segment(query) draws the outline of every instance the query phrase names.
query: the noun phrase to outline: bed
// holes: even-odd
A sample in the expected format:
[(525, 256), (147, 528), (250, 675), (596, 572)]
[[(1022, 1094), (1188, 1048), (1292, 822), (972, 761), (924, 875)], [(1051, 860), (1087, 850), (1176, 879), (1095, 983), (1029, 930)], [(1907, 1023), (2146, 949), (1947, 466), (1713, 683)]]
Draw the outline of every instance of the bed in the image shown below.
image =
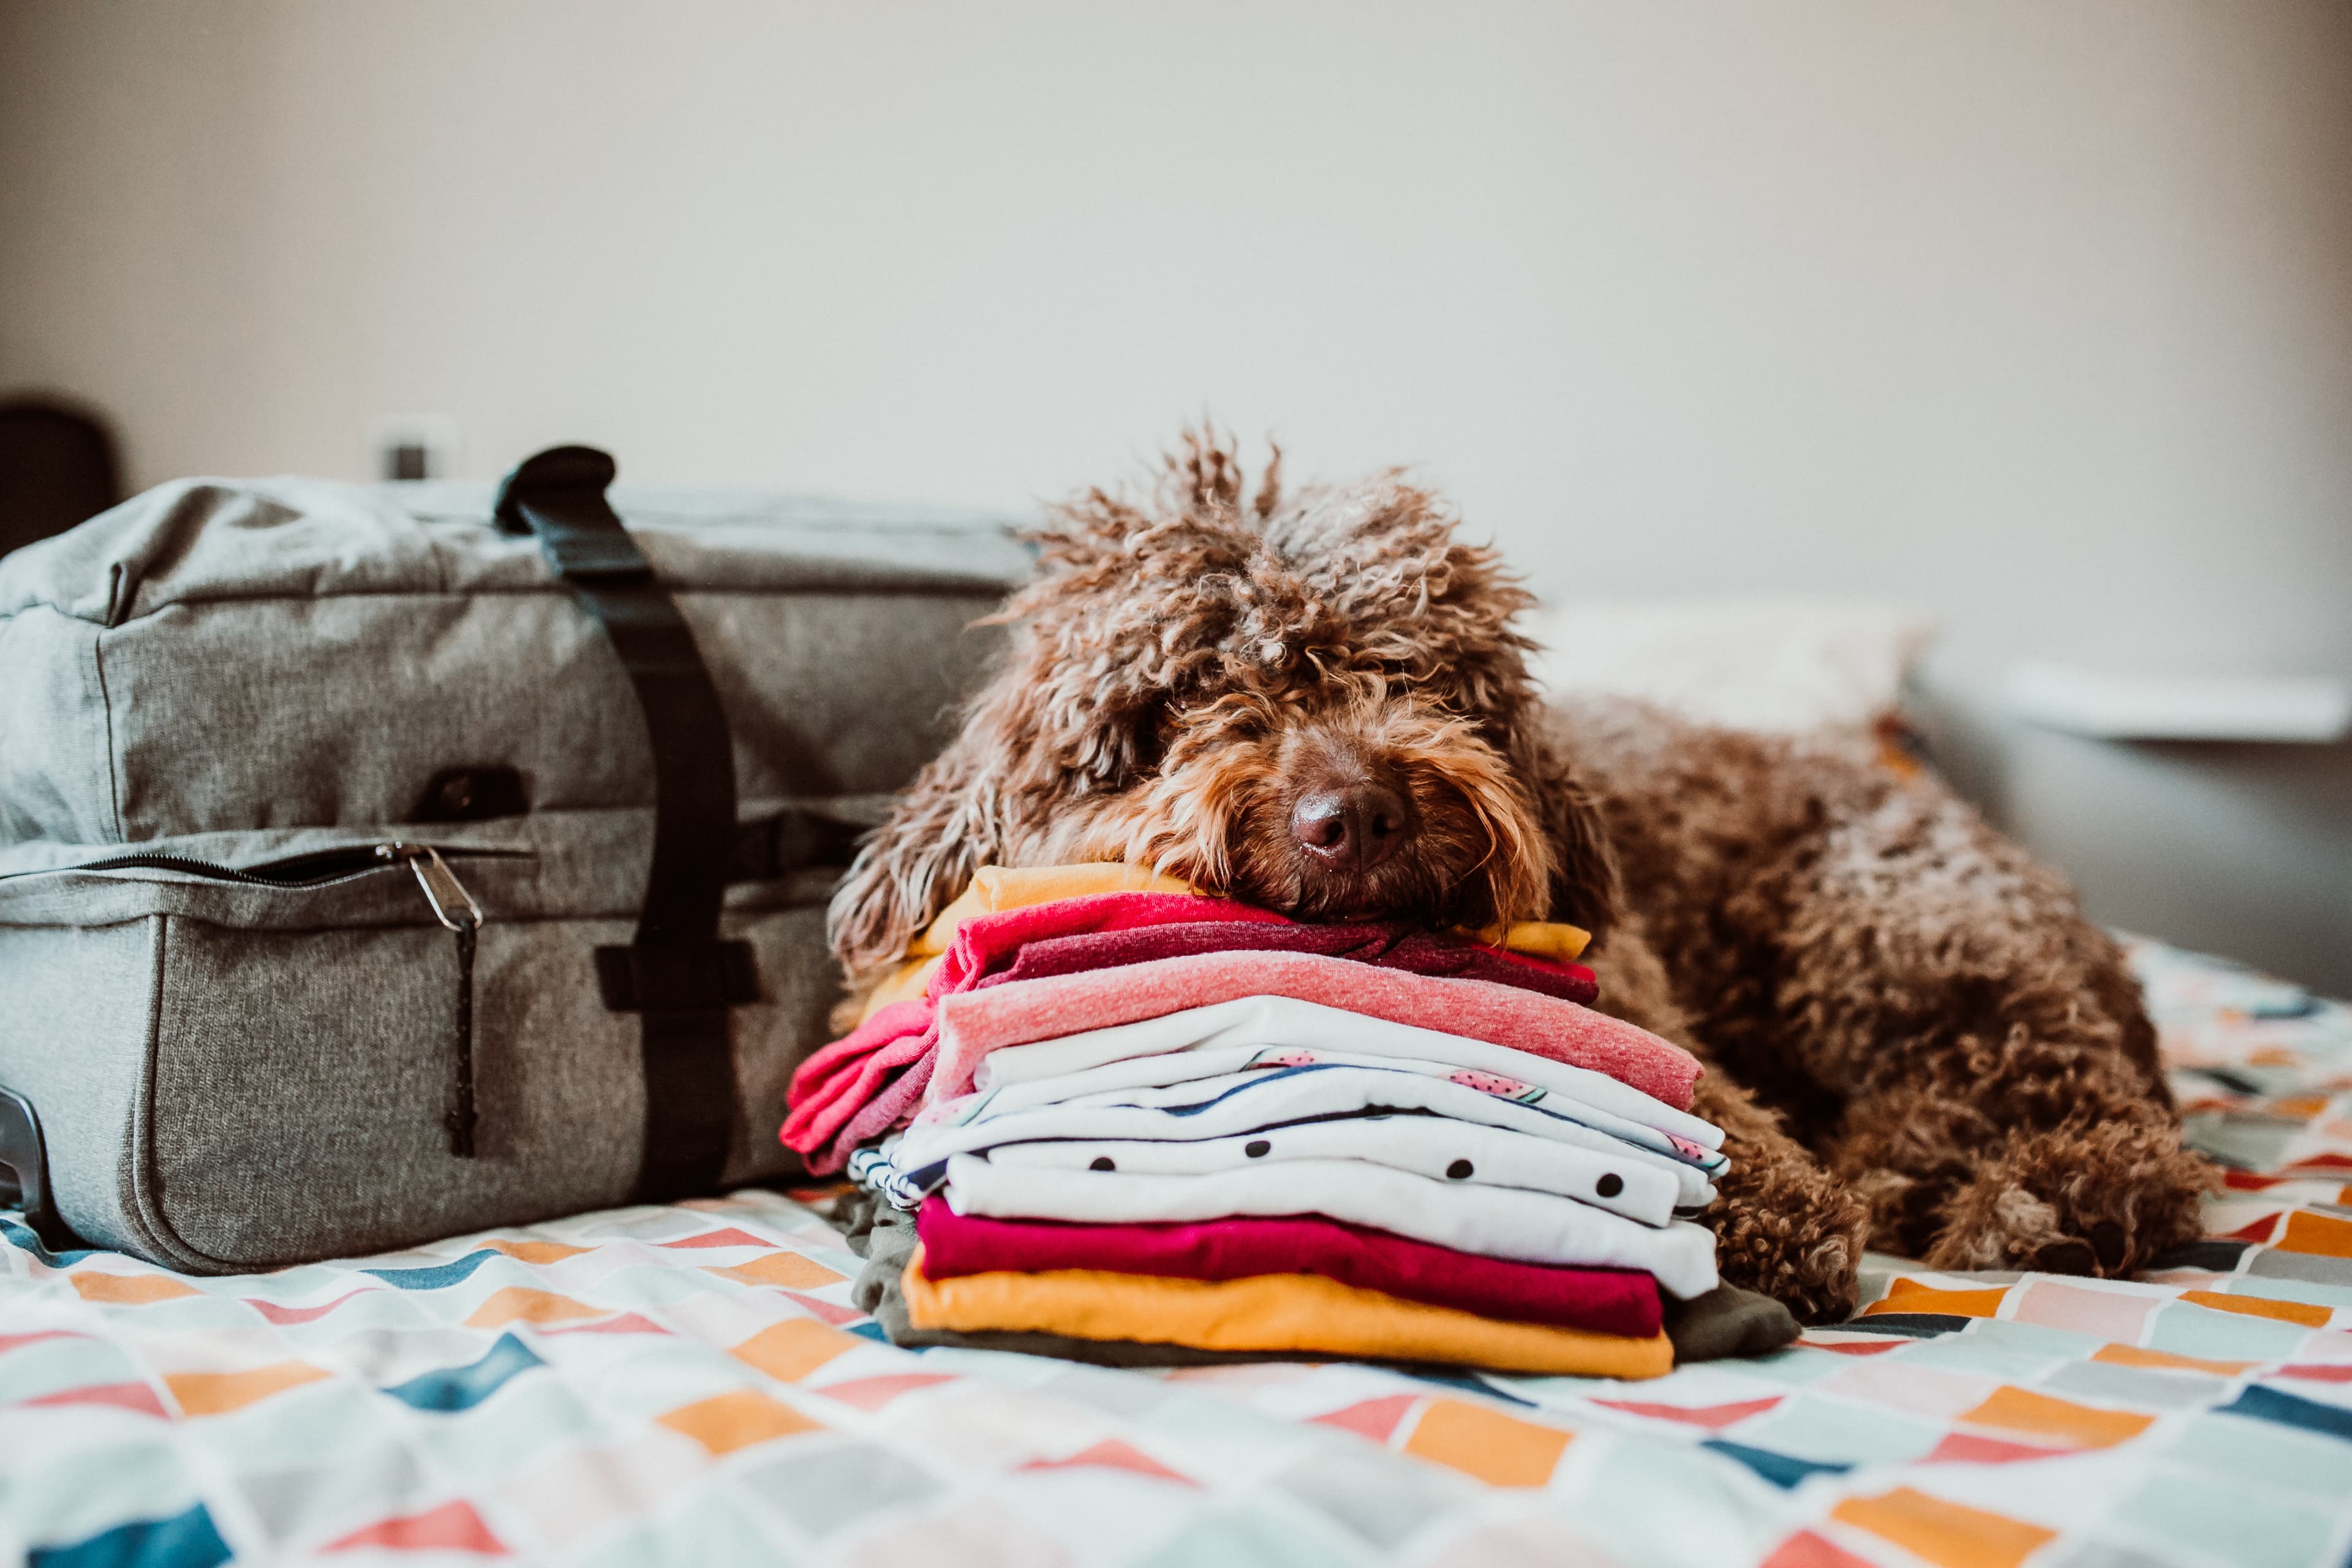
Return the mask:
[(1613, 1563), (2120, 1568), (2137, 1563), (2341, 1564), (2352, 1548), (2352, 1010), (2219, 961), (2132, 942), (2196, 1142), (2228, 1169), (2204, 1240), (2128, 1283), (2001, 1274), (1943, 1275), (1874, 1258), (1859, 1316), (1766, 1360), (1696, 1364), (1649, 1384), (1410, 1373), (1353, 1364), (1272, 1364), (1137, 1373), (987, 1352), (895, 1350), (848, 1300), (858, 1262), (825, 1219), (829, 1193), (751, 1191), (679, 1206), (627, 1208), (256, 1277), (185, 1278), (110, 1253), (50, 1253), (14, 1217), (0, 1221), (0, 1546), (47, 1567), (199, 1568), (236, 1560), (1126, 1564)]

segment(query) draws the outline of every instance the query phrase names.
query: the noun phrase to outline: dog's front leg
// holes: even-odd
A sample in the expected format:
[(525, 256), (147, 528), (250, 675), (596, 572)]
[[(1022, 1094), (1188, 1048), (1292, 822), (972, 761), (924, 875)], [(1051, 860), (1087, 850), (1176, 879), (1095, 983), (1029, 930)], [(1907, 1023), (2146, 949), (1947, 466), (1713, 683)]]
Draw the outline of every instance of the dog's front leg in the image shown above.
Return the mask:
[(1693, 1111), (1725, 1130), (1729, 1168), (1717, 1181), (1718, 1198), (1698, 1217), (1717, 1235), (1717, 1268), (1727, 1282), (1761, 1292), (1787, 1305), (1802, 1322), (1818, 1323), (1843, 1321), (1854, 1309), (1870, 1211), (1850, 1190), (1783, 1131), (1779, 1118), (1717, 1069), (1710, 1068), (1696, 1087)]
[(1851, 1101), (1827, 1152), (1830, 1165), (1871, 1204), (1873, 1244), (1948, 1270), (2018, 1268), (2081, 1275), (2125, 1276), (2202, 1233), (2200, 1198), (2211, 1183), (2210, 1168), (2181, 1143), (2179, 1123), (2168, 1104), (2150, 1097), (2136, 1066), (2110, 1051), (2029, 1039), (2021, 1029), (1874, 1087)]
[[(1696, 1086), (1692, 1110), (1725, 1131), (1728, 1169), (1717, 1182), (1718, 1195), (1699, 1218), (1717, 1234), (1718, 1269), (1727, 1281), (1778, 1299), (1803, 1322), (1842, 1321), (1854, 1308), (1869, 1210), (1784, 1130), (1780, 1118), (1710, 1061)], [(1695, 1038), (1687, 1017), (1674, 1001), (1667, 974), (1639, 919), (1627, 919), (1588, 957), (1601, 983), (1597, 1006), (1705, 1056)]]

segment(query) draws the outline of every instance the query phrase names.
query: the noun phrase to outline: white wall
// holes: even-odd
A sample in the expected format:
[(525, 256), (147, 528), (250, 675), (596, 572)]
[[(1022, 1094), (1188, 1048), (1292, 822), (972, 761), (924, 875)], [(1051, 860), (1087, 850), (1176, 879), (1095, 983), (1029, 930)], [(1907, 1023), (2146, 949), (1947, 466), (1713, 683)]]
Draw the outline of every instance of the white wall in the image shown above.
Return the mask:
[[(0, 385), (78, 392), (119, 416), (137, 481), (193, 470), (366, 473), (373, 422), (395, 411), (448, 414), (478, 476), (558, 437), (609, 443), (634, 480), (761, 485), (1011, 507), (1121, 472), (1194, 412), (1280, 437), (1310, 471), (1418, 461), (1551, 593), (1759, 590), (1899, 593), (1948, 617), (1941, 684), (1974, 701), (2010, 658), (2031, 652), (2137, 669), (2352, 673), (2352, 16), (2342, 0), (2016, 0), (1108, 5), (440, 0), (377, 5), (0, 1)], [(2315, 851), (2342, 857), (2342, 900), (2284, 910), (2352, 989), (2352, 824)], [(2219, 774), (2184, 822), (2243, 805), (2245, 781)], [(2347, 782), (2344, 754), (2288, 763)]]

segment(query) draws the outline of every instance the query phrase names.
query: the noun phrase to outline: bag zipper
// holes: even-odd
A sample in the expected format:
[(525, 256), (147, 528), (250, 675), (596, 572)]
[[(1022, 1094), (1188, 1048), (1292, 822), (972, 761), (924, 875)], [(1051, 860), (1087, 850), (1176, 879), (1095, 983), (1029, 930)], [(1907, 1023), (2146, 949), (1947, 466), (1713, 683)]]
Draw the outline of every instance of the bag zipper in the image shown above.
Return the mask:
[(379, 861), (406, 864), (411, 868), (436, 919), (447, 929), (457, 931), (480, 926), (485, 918), (481, 910), (435, 847), (395, 841), (376, 846), (373, 852)]
[(444, 1117), (453, 1157), (474, 1158), (477, 1117), (473, 1053), (473, 972), (478, 929), (485, 918), (482, 910), (435, 847), (394, 841), (375, 847), (374, 854), (381, 861), (407, 864), (438, 921), (455, 935), (457, 963), (457, 987), (454, 1013), (455, 1079), (453, 1102)]
[[(478, 1118), (474, 1068), (473, 978), (478, 929), (488, 917), (436, 846), (395, 841), (316, 852), (246, 869), (171, 854), (135, 854), (57, 869), (88, 871), (157, 869), (238, 884), (289, 889), (317, 887), (401, 864), (409, 868), (437, 922), (454, 934), (457, 963), (457, 985), (453, 1016), (455, 1068), (452, 1100), (444, 1117), (452, 1156), (473, 1159)], [(529, 850), (471, 849), (450, 853), (477, 858), (522, 858)]]
[[(438, 919), (442, 917), (441, 900), (450, 889), (457, 889), (450, 901), (470, 904), (436, 847), (392, 842), (315, 851), (244, 868), (169, 853), (135, 853), (77, 865), (12, 873), (8, 876), (47, 875), (69, 872), (149, 869), (170, 871), (227, 883), (289, 889), (313, 888), (377, 870), (391, 863), (412, 863), (427, 855), (444, 880), (442, 894), (417, 874)], [(533, 853), (526, 849), (453, 848), (448, 853), (462, 858), (522, 858)]]

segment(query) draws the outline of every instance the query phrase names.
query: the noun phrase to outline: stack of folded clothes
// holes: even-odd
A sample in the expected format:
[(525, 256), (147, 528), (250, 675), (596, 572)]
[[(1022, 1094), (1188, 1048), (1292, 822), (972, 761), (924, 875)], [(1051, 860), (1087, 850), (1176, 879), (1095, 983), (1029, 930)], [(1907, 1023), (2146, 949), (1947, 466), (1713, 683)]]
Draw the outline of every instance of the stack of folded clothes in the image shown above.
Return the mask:
[(1573, 959), (1583, 934), (1558, 925), (1449, 936), (1382, 924), (1301, 925), (1129, 867), (1087, 866), (1033, 871), (987, 870), (927, 931), (855, 1032), (813, 1057), (795, 1078), (783, 1138), (820, 1173), (845, 1169), (887, 1203), (873, 1245), (869, 1305), (901, 1342), (992, 1344), (1119, 1363), (1317, 1355), (1470, 1364), (1496, 1370), (1638, 1377), (1673, 1365), (1664, 1305), (1717, 1294), (1712, 1235), (1674, 1214), (1712, 1201), (1722, 1133), (1687, 1111), (1699, 1066), (1671, 1043), (1589, 1008), (1595, 982)]

